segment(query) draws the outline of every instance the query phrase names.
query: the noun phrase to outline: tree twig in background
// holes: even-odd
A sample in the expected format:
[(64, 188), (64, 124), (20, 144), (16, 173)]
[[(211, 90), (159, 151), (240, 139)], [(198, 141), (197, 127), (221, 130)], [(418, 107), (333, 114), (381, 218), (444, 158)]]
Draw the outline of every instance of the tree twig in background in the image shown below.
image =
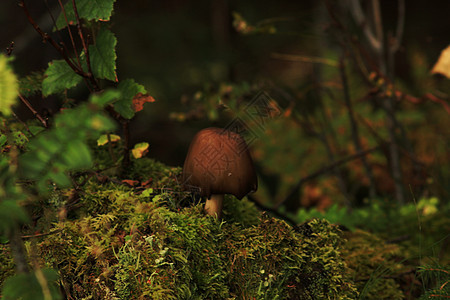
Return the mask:
[(364, 13), (360, 4), (360, 0), (350, 0), (349, 4), (350, 4), (349, 8), (358, 26), (361, 27), (364, 33), (372, 48), (378, 51), (381, 51), (382, 47), (381, 41), (376, 37), (374, 33), (369, 26), (367, 19)]
[(277, 53), (272, 53), (271, 56), (272, 57), (276, 59), (291, 61), (296, 62), (303, 62), (310, 63), (323, 64), (334, 67), (338, 67), (339, 63), (334, 60), (320, 57), (304, 56), (291, 54)]
[(337, 167), (348, 162), (362, 157), (372, 152), (379, 150), (381, 146), (377, 146), (372, 148), (359, 152), (337, 161), (310, 174), (306, 176), (299, 180), (299, 182), (295, 185), (284, 199), (275, 204), (274, 208), (276, 209), (285, 203), (301, 186), (303, 184), (308, 181), (320, 176), (321, 175), (329, 172), (333, 170)]
[(401, 44), (401, 41), (403, 37), (405, 21), (405, 1), (403, 0), (398, 0), (398, 15), (396, 31), (395, 35), (390, 42), (389, 49), (392, 54), (393, 54), (398, 51)]
[(48, 124), (46, 120), (41, 116), (40, 115), (31, 105), (28, 100), (24, 98), (21, 94), (18, 94), (19, 98), (27, 107), (33, 114), (43, 125), (46, 128), (48, 128)]
[[(369, 47), (376, 56), (375, 63), (371, 56), (357, 40), (357, 39), (350, 36), (346, 28), (335, 14), (330, 1), (325, 2), (332, 20), (336, 23), (338, 29), (357, 47), (358, 51), (364, 58), (371, 69), (365, 76), (374, 72), (381, 78), (385, 80), (383, 89), (387, 89), (388, 85), (392, 83), (394, 74), (393, 59), (393, 49), (398, 49), (399, 45), (393, 48), (387, 49), (384, 37), (381, 12), (379, 0), (371, 0), (373, 14), (371, 16), (373, 20), (369, 21), (362, 10), (359, 0), (350, 0), (350, 11), (356, 23), (361, 27), (368, 42)], [(403, 178), (399, 153), (399, 140), (397, 136), (398, 124), (393, 97), (383, 96), (381, 100), (382, 104), (381, 106), (386, 115), (386, 125), (389, 136), (389, 155), (390, 171), (393, 179), (395, 192), (394, 196), (398, 203), (404, 203)], [(404, 3), (399, 3), (399, 22), (404, 22)], [(404, 25), (398, 24), (397, 29), (397, 38), (402, 38)], [(376, 33), (368, 26), (372, 23), (375, 28)], [(366, 77), (366, 81), (370, 84), (370, 80)], [(400, 43), (400, 39), (398, 39), (397, 43)]]
[[(355, 117), (352, 104), (350, 97), (349, 86), (344, 63), (344, 59), (343, 56), (340, 60), (339, 67), (340, 74), (343, 87), (343, 90), (345, 105), (346, 106), (349, 118), (352, 137), (353, 141), (356, 151), (360, 152), (363, 150), (360, 139), (358, 126)], [(369, 195), (372, 200), (376, 195), (376, 190), (374, 176), (365, 156), (362, 156), (361, 159), (364, 168), (369, 181)]]
[(76, 73), (81, 76), (86, 77), (88, 76), (83, 72), (83, 70), (82, 69), (77, 67), (72, 61), (62, 46), (60, 45), (52, 38), (39, 27), (34, 20), (29, 12), (24, 0), (20, 0), (19, 2), (19, 6), (23, 9), (26, 15), (29, 22), (33, 27), (41, 36), (43, 40), (44, 41), (48, 41), (60, 54), (66, 62), (74, 71)]
[(58, 0), (59, 6), (60, 4), (61, 11), (65, 19), (67, 25), (67, 29), (74, 53), (75, 53), (75, 59), (77, 60), (78, 66), (81, 70), (82, 69), (81, 60), (80, 62), (78, 51), (72, 34), (72, 30), (70, 29), (70, 25), (67, 16), (64, 6), (61, 1), (62, 0)]
[(79, 36), (82, 43), (83, 49), (85, 53), (86, 57), (86, 63), (88, 68), (88, 72), (87, 74), (89, 79), (93, 85), (94, 89), (97, 91), (101, 90), (100, 89), (98, 85), (97, 81), (94, 76), (93, 73), (90, 60), (90, 55), (88, 49), (87, 44), (82, 31), (80, 18), (78, 12), (77, 7), (75, 3), (75, 0), (72, 0), (72, 3), (77, 23), (77, 27)]

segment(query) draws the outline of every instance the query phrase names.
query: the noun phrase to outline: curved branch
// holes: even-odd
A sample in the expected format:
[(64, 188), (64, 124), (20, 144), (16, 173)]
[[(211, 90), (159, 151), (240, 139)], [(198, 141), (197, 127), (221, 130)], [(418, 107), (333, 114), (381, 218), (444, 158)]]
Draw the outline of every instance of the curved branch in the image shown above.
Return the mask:
[(393, 38), (393, 42), (389, 50), (391, 53), (395, 53), (399, 48), (403, 37), (405, 21), (405, 1), (403, 0), (398, 0), (398, 17), (396, 31), (395, 37)]
[(340, 160), (336, 161), (329, 165), (317, 170), (314, 172), (300, 179), (298, 183), (294, 186), (285, 198), (274, 205), (274, 209), (276, 209), (286, 202), (305, 182), (313, 179), (318, 177), (323, 174), (327, 173), (333, 170), (339, 166), (353, 160), (363, 157), (368, 154), (378, 150), (382, 147), (376, 145), (375, 147), (364, 150), (344, 158)]
[(358, 26), (362, 28), (364, 33), (372, 48), (378, 52), (382, 52), (382, 41), (378, 40), (377, 38), (369, 27), (368, 24), (366, 16), (365, 16), (360, 4), (359, 0), (351, 0), (349, 1), (350, 5), (350, 10)]

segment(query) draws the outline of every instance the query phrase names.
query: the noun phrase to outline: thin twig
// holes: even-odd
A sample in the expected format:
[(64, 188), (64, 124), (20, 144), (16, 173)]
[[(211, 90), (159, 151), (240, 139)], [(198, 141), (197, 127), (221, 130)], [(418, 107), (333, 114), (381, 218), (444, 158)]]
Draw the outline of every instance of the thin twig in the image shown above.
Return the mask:
[(322, 64), (334, 67), (338, 67), (338, 62), (335, 61), (330, 59), (319, 57), (306, 56), (289, 54), (279, 53), (272, 53), (271, 56), (272, 57), (276, 59), (286, 60), (289, 61), (300, 62), (315, 63)]
[(384, 39), (383, 24), (381, 14), (381, 10), (379, 0), (371, 0), (372, 5), (373, 17), (373, 22), (374, 24), (376, 37), (379, 43), (380, 43), (380, 47), (375, 49), (379, 54), (383, 54), (382, 53), (384, 46)]
[(48, 128), (48, 124), (46, 120), (40, 116), (40, 115), (31, 105), (27, 99), (25, 99), (19, 92), (19, 95), (18, 95), (20, 99), (28, 108), (38, 120), (42, 123), (45, 128)]
[[(67, 48), (64, 42), (62, 42), (63, 38), (59, 29), (56, 23), (56, 21), (48, 5), (47, 0), (44, 0), (48, 12), (52, 20), (53, 26), (55, 27), (57, 35), (58, 35), (61, 41), (60, 44), (62, 48), (63, 48), (65, 52), (68, 52)], [(64, 15), (66, 19), (68, 30), (71, 37), (73, 47), (76, 53), (76, 50), (71, 33), (68, 22), (65, 12), (64, 7), (62, 6), (60, 1), (59, 0), (59, 4)], [(90, 88), (89, 82), (86, 77), (82, 77), (85, 82), (89, 90)], [(78, 57), (78, 53), (77, 52), (77, 57), (78, 65), (82, 68), (80, 61)]]
[(63, 4), (62, 4), (61, 0), (58, 0), (59, 6), (60, 4), (61, 11), (65, 19), (67, 25), (67, 29), (70, 39), (75, 55), (78, 65), (79, 68), (82, 69), (81, 60), (80, 62), (79, 55), (77, 49), (72, 33), (65, 9)]
[(13, 112), (12, 113), (13, 117), (24, 126), (24, 127), (30, 135), (34, 137), (34, 135), (31, 131), (26, 123), (22, 120)]
[(359, 0), (350, 0), (350, 10), (357, 24), (357, 25), (361, 27), (366, 37), (373, 49), (379, 52), (382, 48), (382, 42), (379, 40), (377, 38), (369, 27), (367, 19), (361, 7), (360, 2)]
[(6, 48), (6, 55), (9, 56), (11, 55), (14, 48), (15, 43), (13, 42), (15, 41), (11, 41), (10, 46)]
[(87, 77), (87, 76), (83, 71), (83, 70), (74, 64), (66, 52), (64, 48), (59, 45), (58, 43), (39, 27), (39, 26), (34, 20), (29, 12), (24, 0), (19, 0), (19, 5), (24, 11), (26, 15), (29, 22), (33, 27), (41, 36), (44, 42), (48, 41), (60, 54), (62, 57), (74, 72), (79, 75), (83, 77)]
[(317, 170), (314, 172), (300, 179), (298, 183), (294, 186), (288, 194), (283, 200), (276, 203), (274, 207), (275, 209), (279, 207), (284, 203), (300, 188), (302, 184), (317, 177), (321, 175), (329, 172), (333, 170), (337, 167), (348, 162), (362, 157), (368, 154), (380, 149), (380, 145), (372, 148), (359, 152), (337, 161), (327, 166)]
[(87, 74), (90, 80), (94, 87), (95, 91), (99, 91), (100, 89), (96, 80), (95, 80), (91, 66), (90, 57), (88, 49), (87, 44), (82, 31), (80, 18), (78, 12), (77, 7), (75, 3), (75, 0), (72, 0), (72, 3), (77, 23), (77, 27), (79, 36), (81, 40), (82, 44), (86, 57), (86, 61), (88, 69), (88, 73)]
[(25, 235), (21, 236), (22, 239), (26, 239), (42, 237), (50, 235), (61, 232), (64, 229), (58, 229), (50, 232), (38, 234), (29, 235)]
[(398, 14), (396, 31), (395, 36), (391, 45), (390, 44), (390, 49), (389, 49), (391, 53), (396, 53), (399, 48), (403, 37), (405, 21), (405, 1), (403, 0), (398, 0)]
[[(362, 147), (360, 139), (358, 126), (356, 121), (352, 104), (350, 97), (349, 85), (347, 77), (343, 58), (340, 59), (339, 69), (342, 83), (343, 87), (345, 106), (346, 106), (349, 118), (352, 137), (355, 148), (358, 152), (362, 151)], [(376, 195), (375, 182), (373, 174), (370, 168), (365, 156), (364, 155), (361, 159), (367, 176), (369, 180), (369, 195), (372, 200)]]

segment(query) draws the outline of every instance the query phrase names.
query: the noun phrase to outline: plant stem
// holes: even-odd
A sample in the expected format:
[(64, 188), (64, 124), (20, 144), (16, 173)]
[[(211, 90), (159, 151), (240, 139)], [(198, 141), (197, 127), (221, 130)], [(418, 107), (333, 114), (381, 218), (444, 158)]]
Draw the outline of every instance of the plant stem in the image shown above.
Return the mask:
[(23, 243), (21, 237), (20, 232), (18, 226), (15, 227), (15, 228), (11, 230), (8, 236), (9, 240), (9, 244), (11, 251), (13, 255), (16, 268), (16, 272), (19, 274), (24, 274), (29, 272), (26, 256)]

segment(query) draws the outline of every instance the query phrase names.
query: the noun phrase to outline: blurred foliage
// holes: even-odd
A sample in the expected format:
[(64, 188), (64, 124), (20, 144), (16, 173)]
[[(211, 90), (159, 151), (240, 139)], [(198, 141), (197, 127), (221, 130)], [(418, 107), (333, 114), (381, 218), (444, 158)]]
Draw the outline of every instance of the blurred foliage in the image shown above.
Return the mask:
[[(2, 119), (0, 131), (0, 280), (4, 298), (57, 298), (56, 283), (67, 297), (121, 299), (139, 298), (161, 299), (180, 298), (335, 299), (393, 299), (448, 296), (448, 252), (450, 174), (449, 141), (450, 110), (448, 81), (429, 73), (438, 56), (422, 45), (406, 43), (393, 59), (392, 74), (385, 74), (345, 7), (333, 2), (335, 10), (327, 10), (323, 3), (287, 2), (272, 5), (233, 1), (161, 2), (136, 1), (137, 9), (113, 0), (102, 0), (99, 6), (88, 0), (76, 0), (80, 24), (69, 0), (53, 26), (60, 33), (40, 36), (54, 46), (68, 29), (79, 35), (72, 49), (55, 47), (62, 56), (52, 60), (44, 70), (25, 70), (28, 75), (16, 77), (10, 66), (13, 59), (0, 55), (0, 110), (5, 117), (10, 116), (18, 95), (38, 120), (24, 122), (17, 116)], [(180, 167), (172, 168), (144, 157), (148, 152), (182, 161), (184, 145), (194, 129), (212, 124), (242, 132), (251, 148), (261, 187), (252, 199), (260, 206), (286, 214), (298, 225), (292, 227), (255, 209), (255, 203), (226, 196), (223, 222), (202, 215), (203, 201), (180, 189)], [(392, 142), (398, 145), (403, 188), (408, 191), (406, 204), (393, 201), (397, 189), (392, 168)], [(60, 99), (60, 108), (41, 117), (26, 98), (40, 96)], [(17, 249), (15, 230), (21, 228), (27, 252), (24, 258)], [(447, 75), (446, 50), (431, 72)], [(14, 272), (21, 259), (29, 264), (29, 273)], [(143, 104), (156, 102), (147, 89), (160, 100), (146, 112)], [(393, 24), (390, 2), (383, 11)], [(385, 99), (391, 99), (393, 113), (386, 110)], [(362, 149), (375, 149), (365, 156), (357, 155)], [(356, 157), (334, 167), (335, 163), (352, 156)], [(154, 4), (156, 9), (139, 9)], [(23, 288), (26, 281), (35, 288)], [(12, 43), (6, 54), (14, 53)], [(123, 132), (114, 131), (119, 123)]]
[(11, 107), (15, 104), (15, 100), (18, 88), (18, 84), (17, 79), (15, 73), (11, 69), (8, 63), (8, 58), (4, 55), (0, 53), (0, 100), (1, 98), (0, 107), (0, 111), (3, 115), (8, 116), (11, 114)]

